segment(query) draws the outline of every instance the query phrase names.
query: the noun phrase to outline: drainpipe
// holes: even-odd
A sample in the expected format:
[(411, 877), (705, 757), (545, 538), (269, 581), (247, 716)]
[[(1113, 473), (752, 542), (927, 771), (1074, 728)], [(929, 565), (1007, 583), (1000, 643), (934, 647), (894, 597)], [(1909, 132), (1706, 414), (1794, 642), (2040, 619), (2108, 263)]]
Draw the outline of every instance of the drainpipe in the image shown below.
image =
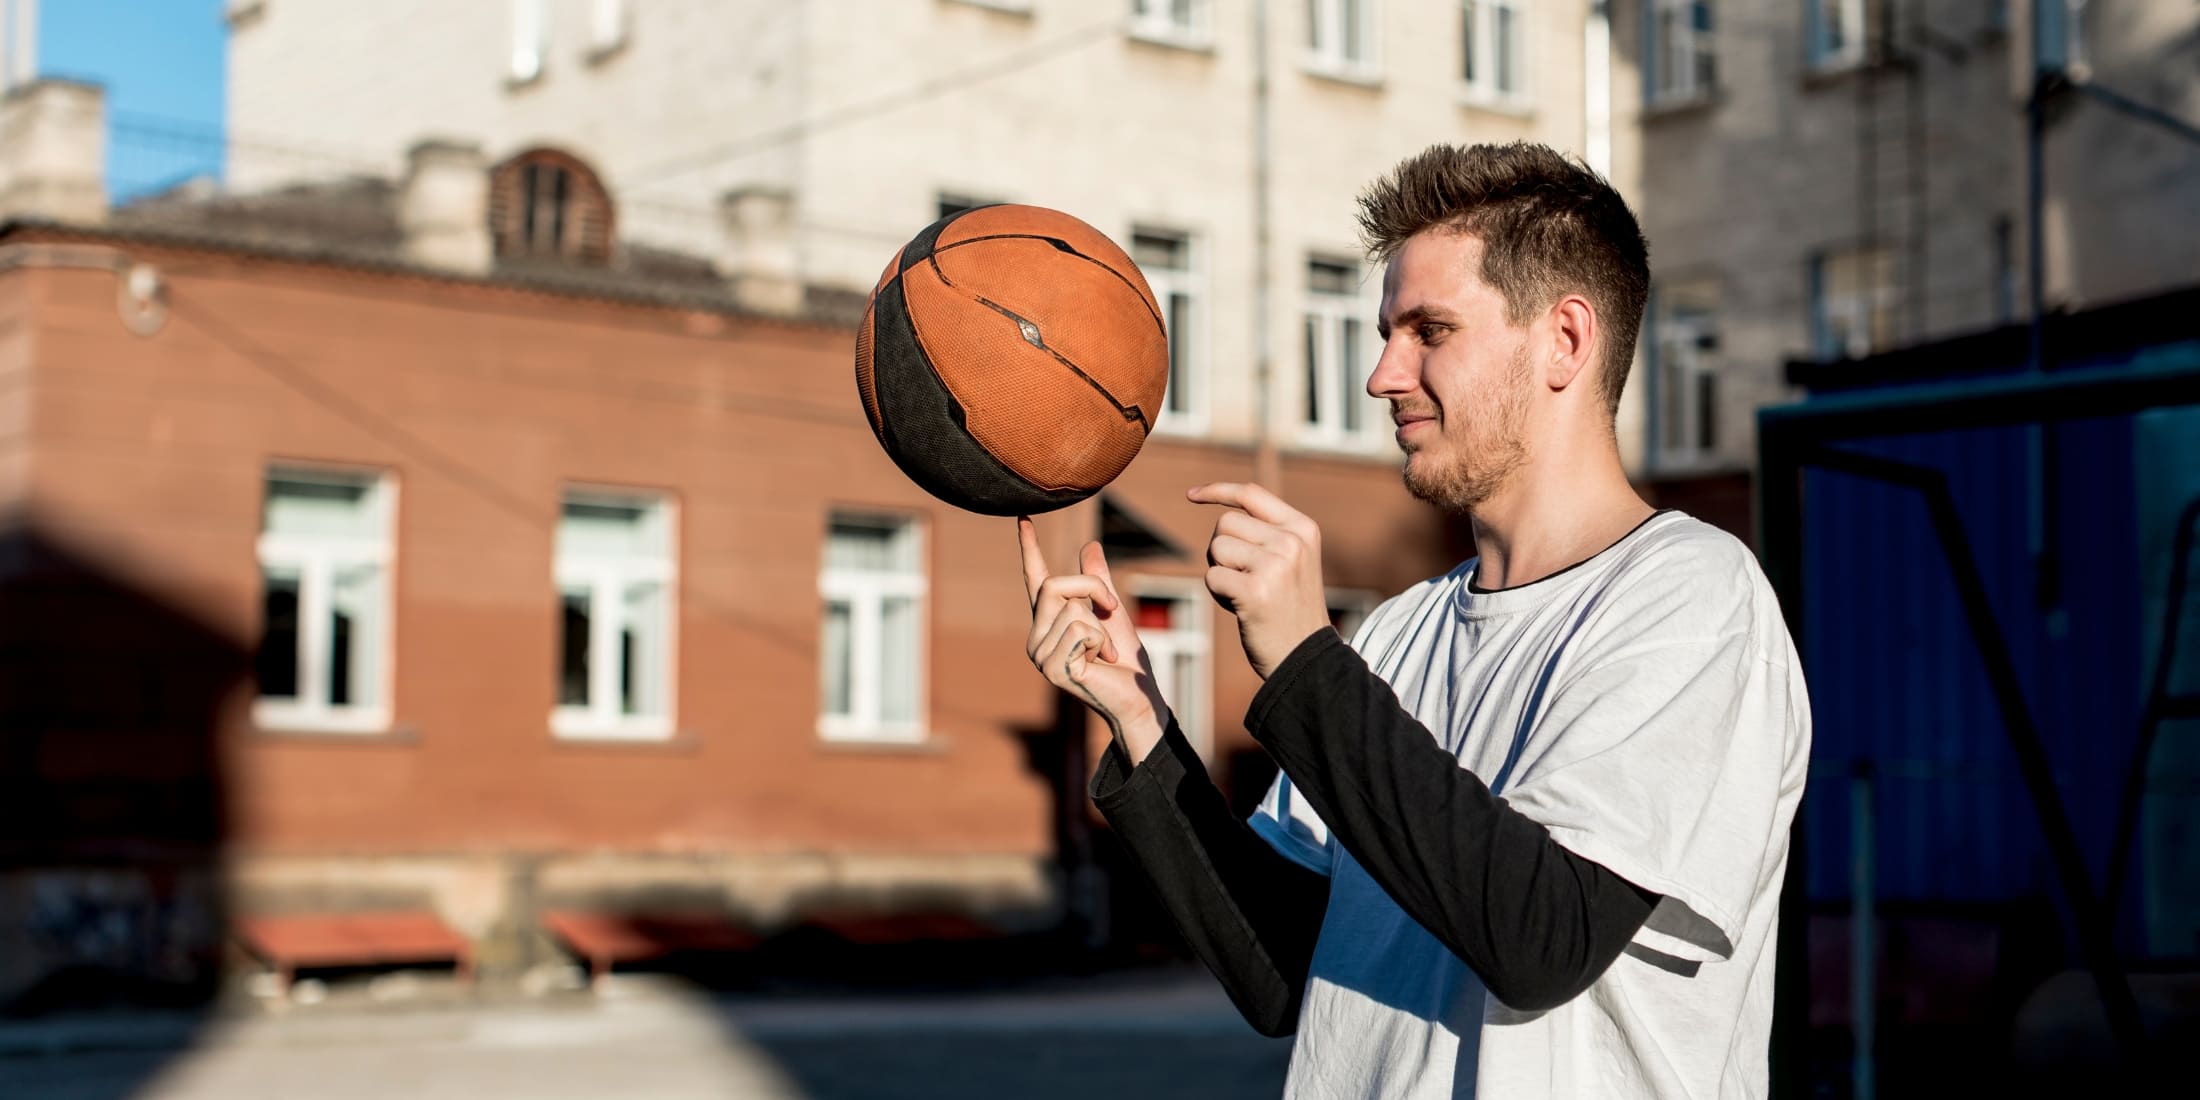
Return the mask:
[(1255, 455), (1255, 480), (1278, 493), (1282, 493), (1280, 462), (1272, 437), (1273, 376), (1272, 173), (1271, 106), (1269, 13), (1267, 0), (1254, 0), (1252, 18), (1254, 76), (1252, 121), (1253, 131), (1254, 244), (1253, 319), (1255, 334), (1254, 378), (1256, 421), (1254, 427)]

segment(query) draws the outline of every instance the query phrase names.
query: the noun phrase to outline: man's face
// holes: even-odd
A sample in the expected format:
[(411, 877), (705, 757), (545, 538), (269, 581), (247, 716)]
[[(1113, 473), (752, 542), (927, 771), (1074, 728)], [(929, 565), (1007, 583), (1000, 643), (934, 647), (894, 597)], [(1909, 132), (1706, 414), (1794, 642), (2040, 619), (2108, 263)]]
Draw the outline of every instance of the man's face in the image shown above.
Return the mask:
[(1466, 513), (1491, 498), (1527, 459), (1529, 406), (1533, 390), (1528, 328), (1508, 323), (1504, 296), (1481, 279), (1483, 243), (1471, 235), (1438, 227), (1409, 238), (1386, 269), (1379, 330), (1386, 344), (1367, 385), (1370, 395), (1390, 401), (1399, 443), (1405, 454), (1404, 484), (1418, 497), (1451, 512)]

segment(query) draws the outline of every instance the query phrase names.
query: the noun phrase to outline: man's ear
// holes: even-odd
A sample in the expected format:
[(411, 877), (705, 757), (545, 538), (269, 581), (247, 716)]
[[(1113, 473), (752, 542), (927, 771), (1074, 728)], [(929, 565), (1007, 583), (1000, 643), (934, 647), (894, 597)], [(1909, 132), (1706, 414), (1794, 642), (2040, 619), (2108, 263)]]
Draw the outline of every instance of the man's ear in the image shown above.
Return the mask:
[(1571, 294), (1563, 297), (1553, 306), (1548, 317), (1551, 328), (1548, 362), (1539, 365), (1541, 374), (1552, 391), (1564, 391), (1579, 380), (1591, 379), (1595, 374), (1587, 369), (1592, 365), (1598, 332), (1598, 319), (1593, 305), (1581, 295)]

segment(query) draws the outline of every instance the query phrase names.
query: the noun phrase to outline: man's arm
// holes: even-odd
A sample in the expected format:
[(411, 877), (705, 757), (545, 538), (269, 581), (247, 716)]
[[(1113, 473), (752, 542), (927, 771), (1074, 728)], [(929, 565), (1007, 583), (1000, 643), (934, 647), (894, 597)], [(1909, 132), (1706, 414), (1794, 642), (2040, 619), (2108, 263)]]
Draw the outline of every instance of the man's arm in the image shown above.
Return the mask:
[(1564, 848), (1541, 826), (1497, 798), (1400, 705), (1391, 689), (1333, 631), (1321, 628), (1276, 667), (1252, 704), (1247, 725), (1338, 839), (1399, 906), (1472, 968), (1496, 998), (1512, 1008), (1535, 1012), (1559, 1006), (1584, 991), (1615, 961), (1649, 916), (1659, 896)]
[(1326, 907), (1329, 881), (1278, 853), (1233, 813), (1172, 719), (1161, 741), (1134, 767), (1122, 748), (1111, 742), (1092, 781), (1091, 796), (1148, 879), (1189, 945), (1221, 982), (1234, 1004), (1258, 1032), (1272, 1037), (1290, 1034), (1295, 1028), (1315, 943)]

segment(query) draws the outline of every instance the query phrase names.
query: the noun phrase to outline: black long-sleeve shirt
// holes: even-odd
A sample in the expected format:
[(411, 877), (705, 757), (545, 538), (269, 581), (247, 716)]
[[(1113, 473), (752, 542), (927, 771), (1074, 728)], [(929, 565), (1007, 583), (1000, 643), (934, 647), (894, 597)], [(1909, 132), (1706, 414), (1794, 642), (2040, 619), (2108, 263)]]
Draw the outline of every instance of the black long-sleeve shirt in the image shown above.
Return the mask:
[[(1619, 956), (1649, 915), (1658, 897), (1558, 844), (1543, 827), (1512, 809), (1445, 749), (1334, 631), (1323, 629), (1305, 640), (1275, 669), (1251, 706), (1246, 724), (1345, 848), (1400, 907), (1470, 967), (1499, 1001), (1527, 1012), (1552, 1008), (1580, 994)], [(1136, 767), (1111, 744), (1092, 782), (1091, 795), (1143, 870), (1190, 945), (1221, 981), (1241, 1013), (1264, 1035), (1292, 1032), (1327, 903), (1328, 880), (1278, 853), (1231, 811), (1173, 722), (1159, 745)]]

